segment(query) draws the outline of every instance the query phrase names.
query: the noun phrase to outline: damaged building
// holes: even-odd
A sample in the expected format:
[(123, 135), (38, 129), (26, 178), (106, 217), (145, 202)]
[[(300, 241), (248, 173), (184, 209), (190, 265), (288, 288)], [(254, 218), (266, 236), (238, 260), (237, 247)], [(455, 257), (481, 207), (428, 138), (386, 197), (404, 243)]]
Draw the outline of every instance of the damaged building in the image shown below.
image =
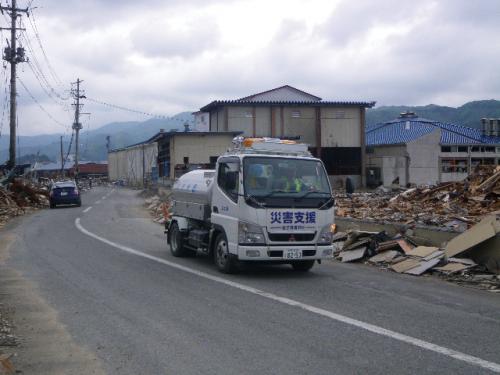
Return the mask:
[(397, 119), (382, 123), (367, 126), (366, 131), (367, 161), (367, 175), (368, 185), (376, 186), (380, 184), (387, 186), (398, 184), (405, 187), (408, 183), (420, 185), (425, 184), (430, 185), (443, 182), (460, 181), (466, 178), (477, 165), (500, 165), (500, 148), (499, 119), (482, 119), (483, 129), (477, 129), (450, 123), (445, 123), (422, 118), (412, 112), (401, 113)]

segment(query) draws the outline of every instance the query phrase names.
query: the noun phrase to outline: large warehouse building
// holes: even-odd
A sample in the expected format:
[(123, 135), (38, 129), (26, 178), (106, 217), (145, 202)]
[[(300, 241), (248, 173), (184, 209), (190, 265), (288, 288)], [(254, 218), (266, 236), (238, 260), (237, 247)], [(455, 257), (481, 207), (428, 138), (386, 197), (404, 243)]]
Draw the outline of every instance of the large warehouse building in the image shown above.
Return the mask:
[(455, 124), (445, 123), (421, 118), (413, 112), (407, 112), (401, 114), (397, 119), (383, 123), (368, 126), (366, 132), (367, 158), (368, 182), (375, 185), (379, 183), (389, 187), (394, 182), (404, 186), (408, 184), (432, 184), (443, 182), (464, 180), (476, 165), (500, 165), (500, 141), (499, 132), (500, 128), (498, 119), (483, 119), (483, 130), (476, 129)]
[(309, 144), (312, 153), (324, 161), (327, 171), (336, 186), (343, 185), (346, 177), (350, 176), (357, 186), (364, 184), (365, 154), (365, 109), (373, 106), (376, 102), (352, 101), (326, 101), (316, 96), (286, 85), (278, 88), (234, 100), (216, 100), (202, 107), (199, 112), (195, 113), (196, 123), (207, 123), (201, 116), (206, 116), (208, 120), (208, 129), (212, 132), (242, 131), (244, 136), (257, 137), (299, 137), (300, 141)]
[(193, 169), (214, 167), (217, 157), (221, 155), (231, 147), (233, 138), (242, 132), (167, 132), (161, 131), (146, 141), (120, 149), (109, 151), (108, 156), (109, 179), (113, 181), (121, 180), (132, 186), (143, 186), (151, 182), (170, 182), (175, 178)]

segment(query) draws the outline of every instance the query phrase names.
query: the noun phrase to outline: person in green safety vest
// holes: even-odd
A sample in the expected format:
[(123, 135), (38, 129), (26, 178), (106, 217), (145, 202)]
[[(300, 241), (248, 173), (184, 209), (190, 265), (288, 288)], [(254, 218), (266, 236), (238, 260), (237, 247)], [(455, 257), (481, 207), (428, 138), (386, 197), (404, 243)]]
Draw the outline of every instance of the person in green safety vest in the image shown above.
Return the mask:
[(283, 191), (288, 192), (299, 192), (303, 190), (305, 186), (302, 180), (296, 176), (294, 169), (288, 168), (284, 169), (282, 174), (277, 180), (276, 188)]

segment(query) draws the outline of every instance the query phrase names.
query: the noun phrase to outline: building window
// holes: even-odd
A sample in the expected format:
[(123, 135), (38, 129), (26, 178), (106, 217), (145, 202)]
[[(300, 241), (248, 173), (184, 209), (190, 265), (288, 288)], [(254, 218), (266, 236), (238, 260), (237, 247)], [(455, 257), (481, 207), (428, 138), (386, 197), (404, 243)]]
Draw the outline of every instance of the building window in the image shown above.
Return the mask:
[(483, 152), (481, 153), (488, 152), (495, 152), (496, 150), (497, 149), (493, 146), (473, 146), (471, 150), (473, 152)]
[(346, 115), (345, 111), (338, 110), (340, 111), (336, 111), (335, 116), (336, 119), (343, 119), (347, 116)]
[(458, 152), (468, 152), (468, 147), (466, 146), (458, 146)]
[(184, 165), (188, 165), (189, 163), (189, 157), (184, 157), (183, 160)]
[(300, 118), (301, 116), (301, 114), (300, 110), (295, 110), (291, 112), (291, 117), (294, 118)]
[(441, 162), (441, 171), (444, 173), (467, 173), (467, 159), (442, 159)]
[(243, 117), (248, 118), (253, 118), (253, 112), (251, 111), (246, 111), (244, 112), (243, 113)]
[(471, 161), (471, 166), (474, 167), (478, 166), (479, 165), (495, 165), (495, 159), (493, 158), (472, 158)]
[(451, 152), (451, 147), (449, 146), (441, 146), (441, 152)]

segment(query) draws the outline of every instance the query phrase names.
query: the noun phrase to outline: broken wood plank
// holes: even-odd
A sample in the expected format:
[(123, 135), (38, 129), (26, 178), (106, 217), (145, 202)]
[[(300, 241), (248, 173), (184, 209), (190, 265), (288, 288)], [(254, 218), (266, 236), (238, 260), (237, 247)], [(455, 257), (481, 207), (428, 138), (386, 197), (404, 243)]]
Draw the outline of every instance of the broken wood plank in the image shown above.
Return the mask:
[(440, 249), (436, 247), (422, 246), (418, 246), (406, 254), (410, 256), (422, 257), (422, 258), (430, 255), (434, 253)]
[(365, 256), (366, 251), (367, 247), (363, 247), (361, 248), (348, 251), (344, 251), (340, 253), (340, 256), (342, 260), (342, 262), (349, 262), (361, 259)]
[(439, 263), (441, 259), (435, 258), (437, 259), (433, 259), (426, 261), (421, 261), (417, 266), (406, 271), (404, 273), (408, 274), (417, 275), (417, 276), (422, 274)]
[(402, 273), (418, 266), (420, 262), (418, 260), (410, 258), (402, 261), (391, 266), (390, 268), (394, 270), (395, 272)]
[(448, 258), (460, 254), (485, 241), (495, 236), (497, 232), (496, 219), (493, 215), (484, 219), (478, 224), (472, 227), (468, 230), (449, 241), (445, 249), (445, 253)]
[(388, 262), (399, 256), (400, 252), (393, 250), (389, 250), (378, 254), (370, 258), (369, 257), (369, 262), (374, 263)]

